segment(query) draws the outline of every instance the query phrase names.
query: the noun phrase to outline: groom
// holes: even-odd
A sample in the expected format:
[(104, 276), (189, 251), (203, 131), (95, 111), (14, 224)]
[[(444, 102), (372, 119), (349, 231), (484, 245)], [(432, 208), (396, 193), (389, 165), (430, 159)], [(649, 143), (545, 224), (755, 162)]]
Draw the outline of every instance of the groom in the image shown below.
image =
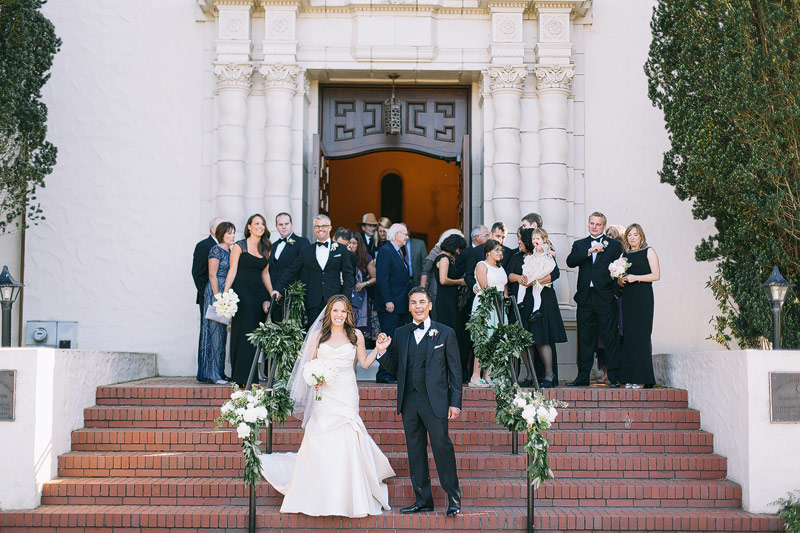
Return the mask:
[(397, 411), (402, 417), (409, 460), (410, 475), (416, 498), (415, 504), (400, 509), (401, 513), (412, 513), (432, 511), (434, 507), (428, 466), (427, 443), (429, 437), (440, 483), (448, 498), (447, 517), (461, 514), (461, 493), (459, 489), (454, 448), (448, 433), (448, 420), (458, 420), (461, 410), (461, 370), (457, 339), (454, 331), (448, 326), (432, 321), (429, 316), (432, 306), (430, 295), (425, 287), (414, 287), (409, 294), (409, 308), (413, 321), (396, 329), (394, 340), (381, 332), (376, 342), (379, 363), (390, 373), (398, 376)]

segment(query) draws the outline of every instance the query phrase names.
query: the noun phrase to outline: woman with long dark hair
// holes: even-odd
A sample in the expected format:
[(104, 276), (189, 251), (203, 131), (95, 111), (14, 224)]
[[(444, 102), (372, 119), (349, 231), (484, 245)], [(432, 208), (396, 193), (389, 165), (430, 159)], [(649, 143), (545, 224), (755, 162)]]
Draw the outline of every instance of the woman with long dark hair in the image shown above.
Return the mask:
[[(244, 233), (245, 239), (239, 241), (231, 248), (230, 267), (225, 283), (225, 291), (232, 288), (239, 298), (238, 309), (231, 321), (230, 355), (232, 371), (231, 380), (240, 386), (245, 387), (257, 348), (247, 340), (246, 336), (258, 327), (259, 323), (264, 321), (269, 307), (272, 285), (269, 273), (269, 258), (272, 248), (269, 238), (270, 234), (263, 215), (255, 214), (248, 218)], [(258, 382), (258, 376), (254, 374), (254, 382)]]
[[(377, 323), (377, 314), (373, 312), (373, 304), (369, 289), (377, 283), (375, 261), (369, 253), (362, 236), (357, 232), (352, 231), (347, 249), (356, 256), (355, 282), (352, 299), (353, 312), (356, 327), (363, 333), (366, 339), (374, 340), (377, 336), (377, 328), (373, 326)], [(375, 318), (373, 323), (373, 313)]]
[[(351, 303), (341, 294), (330, 297), (322, 314), (313, 322), (297, 360), (288, 384), (295, 407), (294, 416), (301, 419), (305, 434), (297, 453), (276, 453), (261, 455), (262, 475), (278, 491), (285, 495), (280, 511), (286, 513), (301, 513), (313, 516), (337, 516), (360, 517), (380, 514), (389, 508), (388, 488), (384, 480), (395, 475), (388, 460), (369, 435), (359, 414), (359, 396), (354, 367), (356, 361), (364, 368), (368, 368), (377, 358), (377, 349), (367, 353), (363, 335), (355, 326)], [(316, 358), (324, 359), (337, 373), (332, 380), (317, 386), (317, 393), (303, 380), (303, 365)]]

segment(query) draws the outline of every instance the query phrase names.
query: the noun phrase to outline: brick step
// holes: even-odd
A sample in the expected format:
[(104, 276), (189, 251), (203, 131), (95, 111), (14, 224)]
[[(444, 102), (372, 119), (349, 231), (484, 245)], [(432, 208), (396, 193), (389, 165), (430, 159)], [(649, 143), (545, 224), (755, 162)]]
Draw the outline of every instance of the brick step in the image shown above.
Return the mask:
[[(71, 452), (58, 457), (59, 477), (240, 477), (244, 456), (239, 452)], [(726, 458), (712, 454), (659, 454), (637, 453), (626, 454), (590, 453), (551, 453), (550, 467), (558, 478), (635, 478), (666, 479), (723, 479), (726, 474)], [(526, 456), (497, 452), (466, 452), (455, 454), (459, 476), (463, 478), (517, 478), (525, 475)], [(406, 452), (387, 452), (387, 456), (397, 475), (401, 477), (408, 474), (408, 462)], [(429, 462), (432, 473), (436, 469), (430, 452)]]
[[(558, 429), (652, 429), (660, 430), (676, 429), (699, 430), (699, 412), (690, 409), (646, 408), (614, 409), (586, 409), (564, 408), (559, 411), (559, 415), (552, 427)], [(140, 428), (199, 427), (214, 427), (214, 420), (219, 414), (219, 408), (206, 406), (192, 407), (95, 406), (84, 410), (85, 427), (136, 427)], [(495, 421), (495, 408), (470, 408), (464, 410), (459, 420), (448, 423), (451, 430), (480, 430), (501, 428)], [(395, 408), (385, 407), (376, 408), (362, 406), (358, 411), (367, 428), (402, 428), (401, 417), (396, 414)], [(299, 421), (293, 418), (278, 427), (299, 427)]]
[[(161, 506), (157, 507), (135, 506), (58, 506), (44, 505), (29, 511), (12, 511), (0, 513), (0, 527), (4, 533), (28, 532), (28, 528), (47, 529), (51, 533), (75, 532), (77, 527), (84, 533), (92, 533), (119, 529), (131, 533), (151, 530), (186, 529), (196, 533), (203, 531), (242, 530), (247, 527), (248, 511), (245, 506)], [(571, 531), (658, 531), (669, 532), (702, 531), (783, 531), (783, 520), (771, 515), (759, 515), (733, 509), (680, 509), (619, 507), (611, 509), (593, 508), (536, 508), (534, 523), (536, 530), (542, 532)], [(354, 519), (339, 517), (310, 517), (294, 514), (281, 514), (277, 505), (257, 508), (257, 528), (269, 531), (303, 531), (316, 530), (337, 531), (351, 529), (366, 531), (389, 530), (487, 531), (507, 530), (524, 531), (526, 526), (526, 509), (521, 507), (475, 508), (463, 507), (460, 517), (446, 518), (442, 508), (430, 513), (422, 513), (410, 516), (401, 514), (397, 507), (378, 516)]]
[[(241, 442), (232, 428), (221, 428), (216, 432), (209, 428), (184, 429), (176, 428), (161, 429), (119, 428), (86, 428), (72, 432), (72, 451), (237, 451), (241, 449)], [(546, 435), (553, 441), (550, 447), (551, 452), (605, 452), (630, 453), (647, 452), (670, 453), (713, 453), (713, 439), (710, 433), (693, 430), (620, 430), (601, 432), (590, 430), (547, 430)], [(452, 431), (451, 435), (456, 451), (511, 451), (511, 433), (504, 429), (473, 431)], [(383, 451), (405, 451), (405, 441), (403, 429), (374, 429), (369, 433)], [(273, 432), (274, 451), (293, 451), (299, 447), (303, 434), (300, 428), (280, 428)], [(526, 437), (522, 434), (518, 434), (518, 443), (523, 444)], [(263, 442), (267, 434), (263, 431), (260, 437)]]
[[(543, 507), (609, 507), (646, 506), (650, 507), (735, 508), (741, 506), (741, 487), (727, 480), (662, 480), (606, 479), (600, 480), (554, 479), (541, 486), (536, 493), (536, 506)], [(249, 491), (239, 478), (59, 478), (45, 484), (43, 488), (42, 505), (247, 505)], [(463, 507), (525, 506), (527, 496), (525, 479), (473, 479), (460, 479)], [(408, 505), (415, 500), (409, 477), (387, 479), (390, 501), (394, 507)], [(280, 505), (283, 497), (265, 481), (258, 485), (258, 505)], [(438, 483), (438, 479), (432, 482), (435, 501), (444, 501), (445, 495)]]
[[(199, 384), (191, 378), (149, 378), (144, 380), (124, 384), (98, 387), (97, 396), (97, 405), (207, 405), (218, 406), (230, 396), (230, 386)], [(661, 388), (637, 390), (598, 388), (577, 388), (559, 387), (543, 391), (547, 398), (557, 398), (577, 407), (654, 407), (685, 408), (688, 404), (688, 392), (683, 390)], [(359, 390), (362, 403), (374, 406), (396, 406), (396, 386), (369, 382), (359, 382)], [(464, 407), (480, 406), (495, 407), (494, 390), (487, 388), (472, 388), (464, 386), (463, 391)]]

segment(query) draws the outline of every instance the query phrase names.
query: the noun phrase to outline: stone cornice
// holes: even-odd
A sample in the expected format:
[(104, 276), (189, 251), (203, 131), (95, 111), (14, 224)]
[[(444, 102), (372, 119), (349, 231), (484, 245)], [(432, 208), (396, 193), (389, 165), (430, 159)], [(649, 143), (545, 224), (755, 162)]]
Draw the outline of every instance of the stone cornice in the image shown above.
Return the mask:
[(254, 0), (213, 0), (214, 6), (225, 5), (231, 5), (248, 6), (255, 7)]
[(529, 10), (533, 12), (534, 17), (538, 17), (540, 9), (570, 9), (570, 18), (574, 19), (587, 16), (590, 12), (592, 5), (592, 0), (533, 0)]
[(478, 8), (456, 8), (433, 6), (421, 6), (397, 4), (369, 5), (351, 5), (342, 6), (305, 6), (300, 9), (300, 13), (305, 14), (347, 14), (373, 12), (409, 12), (452, 15), (478, 15), (485, 16), (489, 14), (488, 9)]
[(574, 65), (563, 66), (559, 65), (536, 65), (535, 73), (537, 80), (537, 90), (556, 89), (566, 91), (570, 90), (571, 84), (574, 77)]
[(219, 88), (232, 88), (249, 89), (251, 85), (251, 76), (254, 69), (252, 63), (215, 62), (213, 71), (218, 80), (218, 84)]

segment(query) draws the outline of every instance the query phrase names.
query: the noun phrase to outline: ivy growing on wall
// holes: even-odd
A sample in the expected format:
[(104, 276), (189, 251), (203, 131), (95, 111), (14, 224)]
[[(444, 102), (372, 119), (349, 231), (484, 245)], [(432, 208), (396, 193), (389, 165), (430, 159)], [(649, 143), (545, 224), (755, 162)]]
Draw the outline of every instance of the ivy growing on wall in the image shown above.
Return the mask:
[(61, 44), (50, 21), (40, 12), (45, 0), (0, 0), (0, 233), (7, 231), (13, 225), (19, 225), (22, 215), (26, 215), (26, 224), (44, 218), (36, 194), (38, 188), (44, 187), (44, 178), (51, 173), (56, 161), (56, 147), (46, 140), (47, 107), (41, 101), (41, 89), (47, 81), (54, 56)]
[[(704, 238), (695, 249), (696, 260), (716, 262), (717, 270), (707, 285), (719, 303), (719, 316), (713, 317), (711, 338), (727, 346), (733, 339), (742, 347), (758, 347), (763, 337), (771, 338), (772, 324), (767, 301), (761, 287), (776, 264), (787, 279), (800, 286), (800, 57), (800, 3), (794, 1), (746, 0), (659, 0), (651, 24), (653, 38), (645, 68), (649, 83), (649, 97), (663, 112), (672, 147), (664, 154), (661, 180), (674, 186), (675, 193), (681, 200), (691, 200), (695, 219), (713, 219), (717, 233)], [(800, 304), (796, 290), (791, 290), (784, 308), (783, 347), (800, 348)]]

